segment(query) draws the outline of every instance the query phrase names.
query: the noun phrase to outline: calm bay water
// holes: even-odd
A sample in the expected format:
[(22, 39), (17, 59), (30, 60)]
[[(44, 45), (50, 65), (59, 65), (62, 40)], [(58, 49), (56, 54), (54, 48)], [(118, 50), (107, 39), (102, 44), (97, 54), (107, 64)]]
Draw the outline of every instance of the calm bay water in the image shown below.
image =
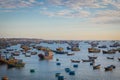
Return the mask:
[[(120, 80), (120, 63), (117, 59), (119, 56), (120, 58), (120, 53), (118, 52), (115, 53), (117, 54), (103, 54), (102, 52), (98, 53), (88, 53), (88, 52), (87, 48), (92, 47), (86, 43), (82, 42), (79, 42), (81, 51), (74, 52), (68, 51), (70, 53), (74, 53), (76, 54), (72, 56), (68, 56), (65, 54), (62, 55), (58, 54), (54, 54), (54, 56), (52, 60), (39, 60), (38, 56), (37, 55), (33, 55), (30, 57), (25, 57), (21, 52), (20, 56), (15, 57), (18, 59), (23, 59), (23, 63), (24, 61), (26, 63), (25, 67), (19, 69), (15, 68), (7, 69), (7, 66), (5, 65), (0, 65), (0, 78), (5, 75), (7, 75), (9, 78), (9, 80), (57, 80), (56, 76), (55, 78), (55, 73), (60, 72), (65, 78), (65, 80)], [(70, 59), (75, 59), (79, 60), (84, 59), (88, 59), (88, 55), (93, 56), (93, 55), (98, 56), (97, 61), (96, 59), (96, 64), (101, 64), (101, 68), (98, 70), (93, 70), (92, 66), (90, 66), (89, 62), (82, 62), (76, 64), (78, 64), (78, 68), (73, 68), (73, 65), (77, 63), (71, 63)], [(63, 47), (65, 51), (67, 51), (66, 48), (68, 45), (69, 44), (58, 44), (54, 43), (54, 44), (41, 43), (36, 45), (41, 45), (47, 47), (48, 47), (54, 50), (59, 47)], [(105, 72), (103, 68), (112, 64), (116, 66), (116, 67), (117, 68), (112, 71), (109, 71)], [(67, 67), (74, 71), (75, 71), (75, 75), (72, 76), (67, 73), (66, 73), (64, 69), (67, 68)], [(108, 41), (104, 42), (100, 42), (99, 44), (101, 45), (106, 44), (108, 47), (111, 43)], [(15, 48), (19, 50), (20, 45), (15, 45), (17, 46), (12, 46), (12, 48)], [(115, 58), (114, 60), (110, 60), (105, 57), (110, 57), (114, 56)], [(56, 60), (58, 57), (59, 61), (61, 64), (60, 66), (56, 65), (57, 62)], [(35, 71), (34, 73), (30, 73), (30, 69), (35, 69)], [(112, 49), (109, 47), (106, 49), (100, 49), (103, 50)], [(42, 51), (40, 51), (34, 50), (38, 52), (38, 53), (42, 53)]]

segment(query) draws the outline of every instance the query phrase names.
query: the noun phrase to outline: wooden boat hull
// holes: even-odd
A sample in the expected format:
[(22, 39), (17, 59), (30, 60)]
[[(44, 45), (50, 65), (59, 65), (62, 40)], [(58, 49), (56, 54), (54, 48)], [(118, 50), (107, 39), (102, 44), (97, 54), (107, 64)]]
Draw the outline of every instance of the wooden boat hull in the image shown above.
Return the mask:
[(75, 54), (73, 53), (69, 54), (67, 54), (67, 56), (71, 56)]
[(97, 65), (92, 67), (94, 68), (92, 69), (100, 69), (100, 66), (102, 65)]
[(109, 68), (107, 67), (106, 66), (105, 71), (112, 71), (113, 69), (114, 68)]
[(100, 49), (92, 48), (88, 48), (88, 52), (91, 53), (100, 53)]
[(17, 67), (24, 67), (25, 63), (19, 63), (17, 64), (13, 63), (9, 63), (7, 64), (8, 68)]
[(107, 59), (114, 59), (114, 57), (107, 57)]
[(114, 65), (109, 65), (111, 66), (105, 67), (105, 71), (111, 71), (116, 68)]
[(80, 60), (71, 60), (71, 62), (76, 63), (80, 63)]
[(115, 54), (116, 51), (109, 51), (111, 50), (105, 51), (103, 49), (103, 54)]
[(92, 58), (92, 56), (88, 56), (89, 59), (96, 59), (98, 58), (93, 56)]
[(57, 54), (67, 54), (69, 52), (59, 51), (52, 51), (55, 52)]
[(83, 60), (82, 58), (82, 62), (92, 62), (94, 60)]

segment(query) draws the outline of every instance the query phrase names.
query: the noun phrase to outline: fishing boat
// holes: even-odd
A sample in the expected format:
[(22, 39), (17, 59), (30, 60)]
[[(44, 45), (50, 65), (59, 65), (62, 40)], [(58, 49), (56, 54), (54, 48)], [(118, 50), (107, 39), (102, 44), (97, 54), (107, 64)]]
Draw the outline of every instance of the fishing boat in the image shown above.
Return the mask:
[(109, 65), (114, 69), (117, 67), (114, 65)]
[(93, 66), (93, 69), (100, 69), (101, 64), (100, 66), (100, 64)]
[(70, 50), (72, 48), (68, 47), (67, 46), (67, 50)]
[(106, 72), (107, 71), (111, 71), (116, 68), (115, 65), (112, 65), (108, 66), (104, 68)]
[(53, 59), (53, 52), (51, 51), (45, 51), (44, 59), (48, 60)]
[(120, 54), (120, 48), (117, 48), (116, 51), (118, 51)]
[(110, 47), (117, 47), (119, 45), (116, 44), (112, 44), (114, 45), (110, 45)]
[(65, 68), (66, 73), (67, 72), (70, 72), (71, 71), (70, 68)]
[(76, 53), (67, 53), (68, 56), (71, 56), (75, 54)]
[(47, 60), (53, 59), (53, 52), (51, 51), (45, 51), (45, 54), (40, 53), (39, 55), (38, 53), (38, 57), (42, 60), (46, 59)]
[(97, 42), (92, 42), (89, 44), (93, 47), (96, 47), (100, 44)]
[(59, 51), (51, 50), (57, 54), (67, 54), (69, 52)]
[(76, 63), (80, 63), (80, 60), (75, 60), (71, 59), (71, 62)]
[(94, 65), (96, 63), (94, 62), (90, 62), (90, 65)]
[(82, 62), (92, 62), (94, 60), (90, 59), (86, 60), (82, 59)]
[(36, 55), (38, 53), (36, 52), (31, 52), (31, 55)]
[(116, 52), (116, 50), (109, 50), (107, 51), (103, 50), (103, 54), (115, 54)]
[(91, 53), (100, 53), (100, 49), (94, 48), (88, 48), (88, 52)]
[(0, 53), (0, 64), (7, 64), (7, 58), (6, 60), (5, 56), (2, 56)]
[(80, 51), (79, 47), (73, 47), (72, 46), (71, 51)]
[(97, 59), (97, 56), (88, 56), (89, 59)]
[(55, 76), (56, 77), (60, 76), (61, 73), (56, 73)]
[(21, 47), (26, 53), (29, 49), (30, 50), (29, 46), (25, 45), (21, 45)]
[(104, 71), (112, 71), (113, 69), (113, 68), (108, 66), (108, 67), (103, 68), (106, 70)]
[(3, 76), (1, 80), (8, 80), (8, 77), (7, 76)]
[(7, 64), (8, 68), (15, 67), (24, 67), (25, 63), (9, 63)]
[(0, 64), (7, 64), (7, 60), (3, 58), (1, 59), (0, 60)]
[(114, 59), (114, 57), (107, 57), (107, 59)]
[(63, 48), (61, 47), (55, 49), (58, 51), (63, 51)]
[(75, 71), (71, 71), (70, 70), (69, 75), (75, 75)]
[(24, 67), (25, 63), (20, 59), (12, 59), (14, 60), (9, 60), (7, 64), (8, 68), (15, 67)]
[(25, 53), (25, 57), (31, 57), (31, 54), (29, 53)]
[(19, 56), (20, 54), (20, 52), (19, 51), (16, 51), (11, 53), (13, 56)]
[(39, 56), (38, 57), (42, 60), (44, 59), (44, 55), (41, 53), (37, 55)]
[(101, 45), (103, 46), (98, 46), (98, 48), (107, 48), (107, 46), (105, 45)]

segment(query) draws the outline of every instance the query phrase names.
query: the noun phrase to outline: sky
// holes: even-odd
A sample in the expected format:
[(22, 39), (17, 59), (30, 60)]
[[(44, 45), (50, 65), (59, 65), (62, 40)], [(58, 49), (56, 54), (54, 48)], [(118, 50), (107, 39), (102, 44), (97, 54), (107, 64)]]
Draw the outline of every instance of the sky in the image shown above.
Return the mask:
[(0, 38), (35, 38), (51, 40), (120, 40), (120, 0), (0, 0)]

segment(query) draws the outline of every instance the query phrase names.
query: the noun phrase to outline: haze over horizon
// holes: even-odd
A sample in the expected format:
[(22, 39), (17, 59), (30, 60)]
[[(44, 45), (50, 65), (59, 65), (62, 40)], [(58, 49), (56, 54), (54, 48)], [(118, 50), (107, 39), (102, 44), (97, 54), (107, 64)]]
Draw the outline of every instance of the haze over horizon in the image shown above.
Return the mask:
[(0, 38), (35, 38), (53, 40), (120, 40), (120, 0), (0, 0)]

